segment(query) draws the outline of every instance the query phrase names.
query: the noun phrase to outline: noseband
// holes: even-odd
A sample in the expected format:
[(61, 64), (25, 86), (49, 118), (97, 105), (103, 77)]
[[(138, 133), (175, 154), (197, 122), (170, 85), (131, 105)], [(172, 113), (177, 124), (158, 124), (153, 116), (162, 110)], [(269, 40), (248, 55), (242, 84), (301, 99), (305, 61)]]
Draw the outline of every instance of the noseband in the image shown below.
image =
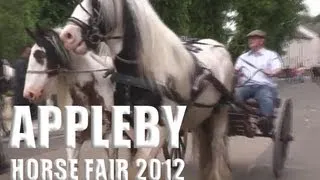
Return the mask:
[[(73, 23), (79, 26), (82, 30), (82, 37), (86, 43), (89, 48), (96, 49), (100, 43), (106, 40), (107, 39), (119, 39), (123, 38), (121, 36), (117, 36), (109, 37), (106, 35), (113, 31), (113, 27), (109, 26), (108, 25), (109, 29), (108, 30), (104, 29), (107, 27), (105, 23), (104, 17), (101, 16), (101, 5), (99, 1), (100, 0), (91, 0), (92, 11), (93, 13), (92, 14), (87, 11), (80, 2), (78, 4), (82, 9), (82, 10), (90, 16), (89, 23), (87, 24), (75, 17), (72, 17), (68, 18), (68, 21)], [(113, 1), (114, 8), (115, 10), (115, 4)]]

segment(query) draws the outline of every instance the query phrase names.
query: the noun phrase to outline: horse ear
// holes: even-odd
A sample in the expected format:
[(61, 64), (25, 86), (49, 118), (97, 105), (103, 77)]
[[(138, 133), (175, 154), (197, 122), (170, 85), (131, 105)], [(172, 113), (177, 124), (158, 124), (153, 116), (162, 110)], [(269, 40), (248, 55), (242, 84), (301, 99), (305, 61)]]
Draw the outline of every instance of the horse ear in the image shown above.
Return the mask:
[(42, 35), (44, 34), (44, 31), (43, 30), (37, 22), (36, 25), (36, 32)]
[(28, 28), (25, 28), (25, 29), (27, 33), (32, 39), (36, 41), (36, 37), (34, 33)]

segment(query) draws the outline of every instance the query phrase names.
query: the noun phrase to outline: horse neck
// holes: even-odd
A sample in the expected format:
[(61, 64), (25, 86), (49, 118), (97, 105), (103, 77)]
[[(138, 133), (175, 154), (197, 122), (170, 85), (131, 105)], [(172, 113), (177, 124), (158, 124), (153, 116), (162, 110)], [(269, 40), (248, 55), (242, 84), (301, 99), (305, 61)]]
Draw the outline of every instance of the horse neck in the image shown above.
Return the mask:
[[(139, 61), (139, 70), (151, 80), (155, 80), (164, 83), (171, 77), (172, 77), (176, 87), (182, 96), (189, 96), (191, 84), (190, 79), (194, 71), (194, 64), (193, 59), (189, 52), (185, 48), (176, 34), (167, 27), (160, 19), (149, 3), (149, 1), (143, 0), (126, 0), (126, 4), (124, 8), (128, 7), (128, 12), (132, 19), (131, 22), (133, 22), (136, 35), (135, 34), (137, 45), (137, 58)], [(131, 45), (132, 39), (124, 39), (123, 47)], [(123, 23), (126, 25), (131, 21), (124, 21)]]
[[(113, 11), (115, 13), (113, 14), (115, 18), (111, 21), (115, 21), (113, 22), (110, 21), (112, 20), (109, 20), (112, 25), (114, 29), (107, 35), (110, 37), (118, 37), (118, 36), (122, 37), (124, 33), (123, 30), (123, 14), (122, 16), (123, 8), (123, 1), (125, 0), (114, 0), (108, 1), (103, 0), (99, 2), (101, 2), (103, 17), (104, 15), (105, 19), (109, 19), (111, 18), (107, 18), (111, 15), (107, 12)], [(106, 39), (105, 41), (108, 45), (111, 51), (112, 52), (110, 56), (113, 58), (121, 51), (123, 42), (122, 39), (114, 39), (110, 38), (112, 39)], [(113, 4), (114, 2), (114, 6)], [(115, 7), (115, 11), (114, 9)]]

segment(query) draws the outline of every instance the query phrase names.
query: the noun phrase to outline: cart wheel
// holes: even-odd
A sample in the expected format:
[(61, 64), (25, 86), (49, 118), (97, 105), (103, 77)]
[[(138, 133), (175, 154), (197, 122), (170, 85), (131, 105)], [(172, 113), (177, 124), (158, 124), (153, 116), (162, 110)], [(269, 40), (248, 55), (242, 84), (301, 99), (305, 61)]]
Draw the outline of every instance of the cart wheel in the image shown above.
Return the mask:
[[(181, 134), (183, 135), (179, 137), (179, 148), (172, 148), (172, 149), (168, 147), (168, 143), (166, 141), (163, 147), (163, 153), (166, 160), (169, 159), (171, 159), (173, 163), (174, 158), (175, 159), (184, 159), (185, 157), (187, 144), (188, 138), (188, 132), (185, 132)], [(175, 169), (178, 167), (173, 167), (173, 165), (170, 166), (174, 169)]]
[(283, 100), (279, 109), (278, 110), (277, 117), (275, 123), (274, 145), (273, 156), (273, 171), (276, 178), (280, 177), (284, 168), (285, 162), (287, 158), (289, 146), (289, 142), (293, 140), (292, 133), (292, 111), (293, 107), (291, 99), (286, 99), (284, 100)]

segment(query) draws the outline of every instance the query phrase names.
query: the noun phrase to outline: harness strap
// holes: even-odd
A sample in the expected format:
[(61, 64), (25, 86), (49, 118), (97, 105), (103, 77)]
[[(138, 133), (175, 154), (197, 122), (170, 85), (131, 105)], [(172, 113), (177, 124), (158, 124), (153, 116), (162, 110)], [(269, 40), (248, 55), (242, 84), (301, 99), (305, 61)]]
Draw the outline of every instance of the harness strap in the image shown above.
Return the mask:
[(111, 74), (115, 71), (114, 69), (106, 68), (101, 69), (85, 70), (71, 70), (63, 68), (54, 68), (56, 69), (52, 69), (41, 71), (31, 70), (27, 71), (27, 73), (38, 74), (56, 73), (66, 74), (71, 73), (89, 73), (100, 72), (105, 71), (106, 76), (107, 75)]
[(111, 81), (114, 82), (119, 83), (136, 87), (152, 91), (155, 84), (151, 84), (146, 81), (146, 80), (141, 78), (128, 75), (121, 74), (117, 72), (114, 72), (111, 76)]

